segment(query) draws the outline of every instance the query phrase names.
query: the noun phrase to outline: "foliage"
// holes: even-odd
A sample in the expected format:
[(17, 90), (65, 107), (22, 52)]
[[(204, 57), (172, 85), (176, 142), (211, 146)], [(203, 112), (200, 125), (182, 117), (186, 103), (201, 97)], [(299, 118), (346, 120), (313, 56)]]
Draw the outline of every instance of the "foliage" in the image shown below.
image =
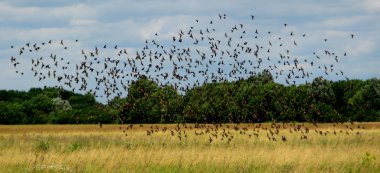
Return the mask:
[(174, 122), (178, 116), (181, 116), (182, 108), (182, 97), (177, 93), (175, 89), (169, 86), (166, 86), (162, 88), (158, 87), (158, 85), (144, 76), (141, 76), (139, 80), (133, 82), (128, 91), (128, 96), (125, 101), (122, 108), (121, 113), (121, 121), (131, 123), (157, 123)]
[(6, 91), (4, 90), (0, 91), (0, 115), (0, 124), (37, 124), (54, 123), (63, 124), (86, 123), (97, 123), (100, 121), (104, 121), (104, 123), (111, 123), (113, 122), (112, 118), (100, 104), (96, 102), (94, 97), (90, 94), (82, 95), (73, 93), (69, 91), (62, 91), (62, 89), (54, 88), (46, 88), (42, 89), (38, 88), (31, 88), (28, 92), (22, 91)]
[(28, 91), (0, 90), (0, 124), (42, 124), (46, 123), (61, 124), (90, 123), (180, 123), (190, 122), (197, 123), (259, 122), (270, 121), (331, 122), (356, 121), (380, 121), (380, 79), (374, 78), (365, 81), (361, 80), (329, 81), (320, 77), (316, 78), (309, 84), (285, 86), (274, 82), (271, 74), (267, 70), (245, 79), (230, 82), (226, 81), (219, 83), (215, 82), (192, 88), (181, 95), (177, 91), (175, 87), (169, 85), (160, 86), (154, 81), (142, 75), (138, 80), (132, 82), (128, 89), (128, 95), (124, 98), (117, 97), (105, 104), (99, 104), (91, 93), (83, 94), (78, 94), (58, 88), (33, 88)]
[(61, 110), (66, 111), (73, 109), (72, 108), (70, 104), (67, 100), (63, 100), (59, 97), (55, 98), (53, 98), (52, 101), (55, 106), (56, 111), (57, 110)]

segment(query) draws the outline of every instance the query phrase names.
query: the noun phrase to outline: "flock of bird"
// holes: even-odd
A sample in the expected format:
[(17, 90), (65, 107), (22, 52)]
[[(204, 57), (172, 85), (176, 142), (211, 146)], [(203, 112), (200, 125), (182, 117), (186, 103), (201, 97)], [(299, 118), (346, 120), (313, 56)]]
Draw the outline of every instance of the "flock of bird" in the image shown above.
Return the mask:
[[(160, 34), (155, 33), (152, 40), (146, 40), (142, 49), (131, 52), (130, 48), (121, 48), (117, 45), (101, 45), (88, 50), (79, 48), (81, 43), (77, 40), (67, 40), (49, 41), (38, 43), (27, 43), (19, 47), (11, 46), (15, 53), (10, 59), (16, 73), (23, 75), (27, 72), (20, 68), (21, 63), (29, 60), (31, 74), (40, 81), (51, 80), (55, 82), (57, 86), (77, 92), (90, 92), (96, 97), (104, 97), (109, 100), (115, 97), (122, 97), (127, 91), (132, 82), (142, 76), (146, 76), (161, 86), (170, 85), (182, 93), (205, 83), (233, 81), (240, 80), (256, 74), (264, 70), (270, 71), (276, 80), (281, 80), (288, 85), (293, 85), (301, 81), (310, 81), (317, 75), (333, 75), (345, 77), (344, 72), (335, 68), (341, 58), (347, 56), (347, 52), (336, 51), (328, 49), (328, 38), (320, 38), (320, 45), (327, 48), (318, 48), (306, 55), (297, 55), (297, 48), (307, 41), (308, 34), (293, 32), (291, 26), (282, 23), (279, 33), (259, 28), (254, 15), (247, 16), (249, 23), (230, 24), (226, 14), (220, 14), (209, 21), (201, 21), (197, 19), (187, 28), (181, 29), (169, 39), (160, 40)], [(64, 53), (64, 55), (53, 53), (51, 49)], [(354, 34), (346, 36), (350, 39), (354, 39)], [(76, 52), (70, 49), (81, 51)], [(313, 74), (317, 72), (321, 74)]]
[(132, 124), (119, 127), (119, 131), (128, 137), (129, 135), (136, 134), (137, 131), (145, 131), (147, 137), (167, 135), (180, 141), (185, 141), (190, 138), (197, 137), (203, 137), (210, 143), (220, 141), (225, 141), (229, 143), (234, 139), (241, 138), (239, 139), (266, 140), (276, 142), (285, 142), (289, 140), (294, 140), (298, 138), (300, 140), (312, 140), (317, 137), (335, 136), (344, 135), (361, 135), (361, 132), (366, 128), (362, 125), (353, 123), (340, 123), (328, 124), (326, 129), (325, 124), (319, 124), (315, 123), (311, 124), (297, 123), (287, 123), (268, 123), (260, 124), (262, 123), (242, 124), (186, 124), (168, 125), (170, 126), (162, 125), (134, 125)]

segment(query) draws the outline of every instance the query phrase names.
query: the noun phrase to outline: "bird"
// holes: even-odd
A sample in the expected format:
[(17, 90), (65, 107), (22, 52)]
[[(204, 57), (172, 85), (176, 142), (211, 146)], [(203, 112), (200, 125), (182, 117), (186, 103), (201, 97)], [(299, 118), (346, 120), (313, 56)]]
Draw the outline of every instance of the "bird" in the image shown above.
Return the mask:
[[(97, 97), (104, 97), (110, 100), (116, 97), (125, 96), (129, 86), (140, 77), (144, 76), (162, 86), (170, 86), (182, 93), (208, 83), (238, 81), (246, 79), (261, 70), (276, 74), (275, 78), (284, 80), (285, 85), (297, 84), (295, 78), (307, 80), (312, 74), (312, 70), (318, 70), (327, 75), (337, 73), (343, 75), (336, 67), (329, 64), (323, 64), (325, 58), (333, 57), (336, 63), (340, 63), (333, 50), (327, 50), (326, 54), (315, 52), (310, 56), (313, 60), (299, 59), (291, 54), (295, 51), (283, 48), (292, 45), (302, 47), (302, 42), (293, 31), (287, 34), (277, 33), (259, 28), (254, 24), (241, 22), (230, 25), (225, 14), (219, 14), (207, 20), (209, 25), (202, 25), (197, 18), (187, 28), (181, 28), (167, 39), (172, 39), (171, 43), (164, 43), (156, 32), (153, 38), (149, 38), (143, 41), (144, 46), (135, 53), (128, 52), (128, 48), (115, 45), (112, 50), (107, 48), (107, 44), (103, 44), (103, 49), (96, 47), (90, 51), (79, 47), (78, 62), (52, 52), (54, 56), (37, 59), (32, 58), (32, 74), (39, 82), (44, 82), (48, 79), (55, 81), (64, 87), (76, 91), (90, 91)], [(12, 49), (17, 50), (16, 54), (11, 57), (12, 66), (21, 74), (18, 68), (22, 57), (28, 57), (32, 55), (40, 55), (39, 49), (50, 50), (54, 51), (54, 43), (61, 44), (60, 49), (69, 51), (80, 45), (79, 39), (69, 40), (46, 40), (48, 44), (43, 44), (31, 42), (25, 43), (23, 47), (17, 48), (11, 45)], [(226, 25), (219, 31), (222, 35), (218, 35), (214, 25)], [(273, 38), (260, 38), (261, 33), (273, 34)], [(252, 14), (246, 18), (254, 20), (256, 16)], [(108, 50), (114, 52), (115, 57), (107, 53)], [(303, 39), (307, 39), (306, 34), (302, 34)], [(284, 69), (293, 69), (287, 73)], [(290, 33), (291, 40), (287, 39)], [(198, 46), (205, 47), (200, 50)], [(323, 42), (328, 42), (326, 37)], [(284, 27), (289, 26), (285, 22)], [(345, 51), (344, 56), (349, 55)], [(326, 65), (326, 69), (320, 68)]]

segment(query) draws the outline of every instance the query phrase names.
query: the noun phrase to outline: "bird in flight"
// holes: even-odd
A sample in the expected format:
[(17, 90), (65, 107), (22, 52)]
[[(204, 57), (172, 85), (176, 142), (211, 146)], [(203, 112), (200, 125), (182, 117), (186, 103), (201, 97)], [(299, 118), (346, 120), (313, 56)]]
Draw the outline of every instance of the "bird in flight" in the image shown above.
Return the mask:
[[(294, 49), (301, 47), (308, 40), (305, 33), (298, 37), (296, 32), (291, 31), (284, 33), (278, 33), (260, 28), (250, 22), (246, 23), (242, 22), (232, 24), (226, 18), (226, 14), (218, 14), (207, 23), (203, 23), (197, 19), (189, 27), (180, 29), (168, 38), (170, 43), (160, 40), (156, 32), (154, 39), (147, 39), (143, 41), (144, 46), (136, 50), (135, 54), (128, 52), (128, 48), (123, 48), (120, 44), (113, 47), (104, 44), (103, 49), (96, 47), (88, 50), (81, 48), (79, 39), (69, 40), (48, 40), (46, 44), (29, 42), (18, 48), (12, 45), (12, 49), (17, 51), (11, 58), (12, 67), (20, 74), (28, 75), (19, 68), (23, 60), (32, 57), (28, 62), (31, 67), (31, 74), (40, 81), (53, 80), (62, 88), (68, 88), (73, 91), (90, 92), (95, 96), (110, 99), (114, 97), (120, 97), (127, 92), (130, 85), (141, 76), (145, 76), (155, 82), (160, 86), (171, 86), (182, 93), (207, 83), (239, 81), (261, 72), (266, 71), (272, 74), (276, 74), (276, 80), (282, 80), (290, 86), (301, 80), (312, 80), (312, 75), (316, 69), (327, 75), (330, 73), (343, 75), (336, 67), (339, 58), (334, 50), (314, 51), (309, 58), (296, 57)], [(74, 51), (78, 49), (76, 60), (69, 59), (67, 53), (59, 54), (49, 50), (54, 50), (58, 44), (59, 49)], [(332, 64), (324, 64), (325, 59), (335, 59)], [(256, 16), (250, 15), (247, 19), (254, 20)], [(39, 52), (50, 52), (49, 57)], [(283, 23), (284, 27), (288, 27), (288, 23)], [(355, 38), (353, 33), (350, 38)], [(326, 37), (323, 42), (328, 42)], [(346, 51), (343, 56), (348, 56)]]

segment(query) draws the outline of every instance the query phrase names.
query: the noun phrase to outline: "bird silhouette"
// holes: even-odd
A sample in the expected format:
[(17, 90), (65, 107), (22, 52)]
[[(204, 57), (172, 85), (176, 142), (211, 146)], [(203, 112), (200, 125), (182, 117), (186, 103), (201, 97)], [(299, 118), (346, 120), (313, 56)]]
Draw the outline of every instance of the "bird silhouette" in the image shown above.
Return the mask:
[[(114, 97), (124, 96), (132, 82), (144, 76), (162, 86), (169, 85), (182, 93), (207, 83), (237, 81), (247, 78), (261, 71), (265, 71), (276, 74), (275, 78), (279, 80), (282, 78), (287, 85), (295, 85), (297, 81), (312, 79), (313, 69), (329, 75), (331, 73), (344, 77), (344, 72), (336, 68), (335, 64), (340, 63), (338, 53), (333, 50), (316, 51), (311, 54), (311, 59), (296, 57), (293, 50), (305, 43), (308, 38), (304, 33), (299, 38), (293, 30), (283, 34), (263, 30), (259, 32), (259, 28), (251, 22), (231, 24), (227, 21), (226, 14), (219, 14), (214, 18), (203, 22), (197, 19), (187, 28), (182, 28), (171, 36), (171, 42), (167, 44), (163, 41), (159, 40), (158, 33), (153, 34), (157, 37), (143, 41), (144, 46), (133, 54), (120, 46), (109, 47), (105, 43), (101, 50), (96, 46), (92, 49), (77, 48), (81, 45), (79, 40), (47, 40), (48, 44), (27, 42), (17, 49), (14, 45), (10, 46), (16, 53), (10, 57), (10, 61), (17, 74), (25, 75), (19, 67), (26, 57), (31, 57), (31, 74), (39, 81), (43, 82), (48, 79), (54, 81), (63, 88), (67, 88), (73, 91), (90, 92), (96, 97), (101, 97), (110, 100)], [(67, 55), (59, 55), (53, 52), (47, 57), (42, 56), (44, 51), (54, 50), (56, 46), (63, 50), (78, 50), (76, 62), (66, 58)], [(325, 59), (333, 59), (332, 64), (324, 64)], [(255, 20), (255, 15), (249, 15), (250, 20)], [(226, 29), (221, 31), (214, 29), (218, 27)], [(347, 51), (342, 56), (348, 56)], [(353, 33), (350, 38), (355, 38)], [(326, 37), (323, 42), (328, 42)], [(285, 22), (284, 27), (289, 26)], [(285, 69), (291, 69), (288, 73)]]

